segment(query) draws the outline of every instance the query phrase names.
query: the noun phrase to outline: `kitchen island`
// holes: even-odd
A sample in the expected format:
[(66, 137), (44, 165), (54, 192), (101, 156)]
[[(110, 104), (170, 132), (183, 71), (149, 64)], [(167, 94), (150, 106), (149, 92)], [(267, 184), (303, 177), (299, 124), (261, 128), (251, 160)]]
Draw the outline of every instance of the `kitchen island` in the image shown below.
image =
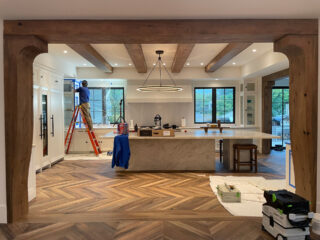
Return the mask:
[[(231, 146), (235, 143), (245, 143), (252, 142), (253, 139), (264, 139), (279, 138), (273, 135), (255, 131), (235, 130), (231, 130), (227, 129), (220, 133), (219, 130), (209, 130), (207, 134), (202, 130), (189, 130), (186, 132), (175, 132), (175, 137), (147, 137), (139, 136), (135, 133), (129, 133), (129, 140), (131, 155), (129, 163), (129, 168), (125, 171), (215, 171), (215, 165), (216, 153), (215, 150), (215, 140), (224, 139), (224, 165), (228, 170), (232, 164), (233, 158)], [(113, 131), (99, 138), (114, 138), (116, 135)], [(125, 170), (120, 168), (116, 170)]]

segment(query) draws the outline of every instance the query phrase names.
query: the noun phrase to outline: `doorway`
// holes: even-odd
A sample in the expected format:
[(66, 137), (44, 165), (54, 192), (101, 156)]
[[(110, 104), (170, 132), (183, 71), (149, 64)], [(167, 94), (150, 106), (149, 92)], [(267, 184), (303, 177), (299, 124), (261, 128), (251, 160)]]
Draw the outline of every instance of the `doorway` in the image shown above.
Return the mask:
[(280, 86), (276, 86), (272, 88), (272, 135), (280, 136), (280, 139), (272, 139), (272, 148), (278, 150), (284, 150), (286, 143), (290, 143), (290, 130), (289, 107), (289, 87)]

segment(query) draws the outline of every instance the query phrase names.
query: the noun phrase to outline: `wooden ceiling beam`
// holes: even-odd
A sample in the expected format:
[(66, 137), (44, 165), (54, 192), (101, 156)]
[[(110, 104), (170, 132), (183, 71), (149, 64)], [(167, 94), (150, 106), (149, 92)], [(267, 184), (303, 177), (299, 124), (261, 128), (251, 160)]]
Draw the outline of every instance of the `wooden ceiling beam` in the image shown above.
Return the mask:
[(209, 62), (205, 68), (205, 71), (208, 72), (213, 72), (217, 70), (225, 64), (244, 50), (249, 47), (252, 43), (230, 43), (214, 58)]
[(175, 73), (180, 73), (184, 66), (191, 52), (195, 45), (196, 44), (178, 44), (178, 45), (173, 62), (171, 69), (172, 72)]
[(125, 44), (125, 46), (128, 52), (135, 67), (138, 73), (146, 73), (147, 71), (147, 66), (142, 48), (141, 44)]
[(219, 43), (244, 42), (272, 42), (286, 35), (318, 35), (318, 19), (204, 19), (202, 20), (20, 20), (4, 20), (4, 35), (34, 35), (50, 43), (105, 43), (145, 44), (150, 43)]
[(93, 48), (90, 44), (68, 44), (69, 47), (75, 51), (80, 55), (91, 63), (96, 67), (101, 70), (105, 72), (109, 72), (112, 73), (113, 71), (113, 67), (102, 57), (98, 51)]

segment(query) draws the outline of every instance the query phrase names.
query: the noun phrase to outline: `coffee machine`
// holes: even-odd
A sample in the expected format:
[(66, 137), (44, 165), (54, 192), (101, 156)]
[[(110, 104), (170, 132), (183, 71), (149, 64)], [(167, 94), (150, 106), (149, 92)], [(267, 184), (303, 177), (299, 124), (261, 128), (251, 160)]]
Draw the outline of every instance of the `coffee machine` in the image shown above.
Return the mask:
[(156, 114), (154, 118), (155, 129), (161, 129), (161, 116), (158, 114)]

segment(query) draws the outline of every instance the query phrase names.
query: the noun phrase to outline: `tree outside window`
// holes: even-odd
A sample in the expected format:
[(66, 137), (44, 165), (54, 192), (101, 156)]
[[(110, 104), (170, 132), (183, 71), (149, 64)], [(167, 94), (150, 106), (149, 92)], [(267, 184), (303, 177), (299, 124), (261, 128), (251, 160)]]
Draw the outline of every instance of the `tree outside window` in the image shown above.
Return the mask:
[(114, 124), (120, 122), (120, 102), (122, 98), (123, 100), (121, 111), (124, 119), (124, 88), (89, 88), (90, 94), (90, 98), (91, 112), (92, 120), (94, 124)]

